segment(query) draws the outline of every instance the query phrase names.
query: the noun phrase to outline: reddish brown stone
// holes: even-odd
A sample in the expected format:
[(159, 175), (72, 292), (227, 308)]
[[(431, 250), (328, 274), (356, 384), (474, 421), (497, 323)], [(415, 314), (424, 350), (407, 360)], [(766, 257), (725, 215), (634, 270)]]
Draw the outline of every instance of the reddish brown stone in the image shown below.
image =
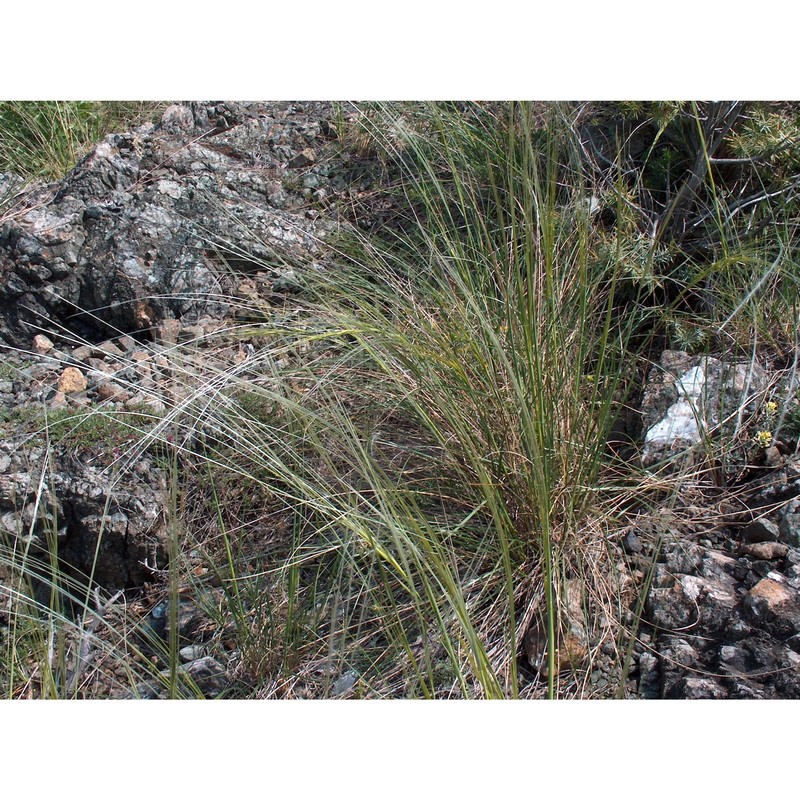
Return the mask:
[(762, 560), (777, 560), (785, 557), (789, 549), (787, 545), (776, 542), (761, 542), (744, 545), (740, 551), (744, 554), (749, 555)]
[(777, 607), (796, 600), (796, 593), (784, 585), (776, 581), (769, 578), (764, 578), (753, 587), (748, 594), (752, 598), (762, 600), (771, 610)]
[(97, 394), (100, 399), (105, 401), (124, 402), (130, 397), (130, 393), (126, 391), (118, 385), (112, 382), (107, 382), (97, 386)]

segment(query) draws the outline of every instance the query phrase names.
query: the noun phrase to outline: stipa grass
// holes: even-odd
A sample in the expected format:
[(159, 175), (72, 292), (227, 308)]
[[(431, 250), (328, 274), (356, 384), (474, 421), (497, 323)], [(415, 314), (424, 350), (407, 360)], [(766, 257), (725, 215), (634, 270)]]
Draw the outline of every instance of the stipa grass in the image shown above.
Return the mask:
[[(559, 674), (582, 669), (602, 638), (616, 638), (612, 612), (602, 613), (619, 595), (608, 538), (609, 514), (597, 482), (604, 464), (608, 433), (624, 399), (626, 339), (641, 320), (631, 313), (621, 325), (615, 311), (617, 273), (595, 272), (589, 258), (590, 223), (559, 190), (561, 153), (569, 142), (570, 126), (557, 118), (545, 138), (526, 107), (510, 108), (509, 117), (460, 115), (432, 106), (411, 125), (383, 118), (374, 130), (406, 131), (407, 139), (390, 141), (386, 151), (406, 170), (409, 204), (418, 216), (412, 235), (385, 247), (363, 242), (330, 284), (316, 284), (315, 328), (292, 332), (307, 355), (288, 368), (277, 366), (268, 346), (246, 374), (220, 376), (220, 397), (247, 396), (247, 406), (224, 399), (208, 418), (218, 434), (206, 435), (207, 457), (218, 468), (249, 476), (293, 510), (295, 537), (285, 563), (270, 570), (286, 590), (286, 628), (308, 635), (297, 671), (311, 676), (310, 663), (326, 676), (358, 673), (361, 689), (381, 695), (405, 694), (512, 697), (545, 675), (548, 695), (584, 692), (583, 678), (558, 687)], [(261, 327), (260, 338), (280, 340), (288, 332)], [(547, 161), (534, 157), (534, 140), (550, 148)], [(233, 573), (228, 582), (242, 588), (248, 577)], [(248, 413), (247, 407), (269, 409), (266, 419)]]
[[(337, 282), (330, 289), (336, 307), (343, 304), (336, 287), (347, 286), (347, 300), (359, 308), (349, 321), (354, 329), (361, 324), (360, 342), (383, 373), (385, 386), (393, 385), (418, 425), (430, 433), (457, 470), (463, 493), (486, 517), (505, 605), (492, 627), (504, 631), (502, 679), (506, 693), (516, 693), (520, 638), (537, 623), (544, 631), (549, 695), (555, 692), (558, 628), (568, 624), (563, 576), (572, 575), (588, 552), (585, 532), (591, 530), (590, 518), (602, 519), (602, 496), (596, 489), (609, 433), (624, 395), (625, 370), (621, 359), (632, 331), (641, 322), (634, 313), (621, 323), (615, 313), (616, 272), (595, 273), (589, 255), (590, 231), (587, 216), (578, 212), (581, 196), (565, 196), (558, 188), (570, 165), (560, 159), (569, 148), (569, 121), (555, 118), (544, 129), (538, 126), (529, 106), (510, 107), (507, 118), (475, 109), (472, 117), (434, 107), (415, 130), (383, 117), (373, 130), (412, 130), (399, 147), (385, 139), (382, 143), (406, 165), (409, 197), (421, 220), (416, 238), (384, 251), (369, 247), (360, 255), (366, 280)], [(530, 595), (519, 610), (515, 598), (521, 571), (537, 577), (529, 583)], [(578, 630), (585, 621), (572, 620)]]

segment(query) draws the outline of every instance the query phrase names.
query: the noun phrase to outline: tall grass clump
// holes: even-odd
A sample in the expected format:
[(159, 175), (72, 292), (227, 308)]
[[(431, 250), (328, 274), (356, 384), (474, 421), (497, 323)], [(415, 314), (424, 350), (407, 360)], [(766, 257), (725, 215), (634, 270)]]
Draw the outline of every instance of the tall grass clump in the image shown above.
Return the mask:
[[(369, 695), (494, 697), (586, 695), (592, 657), (601, 645), (620, 639), (621, 593), (609, 536), (621, 498), (608, 445), (610, 431), (622, 414), (633, 367), (626, 345), (645, 317), (622, 270), (596, 257), (590, 202), (592, 188), (581, 171), (570, 117), (553, 108), (544, 118), (529, 104), (377, 107), (359, 135), (369, 135), (401, 177), (407, 218), (395, 233), (378, 239), (346, 234), (339, 241), (340, 265), (329, 274), (319, 272), (308, 287), (313, 300), (301, 326), (257, 326), (245, 332), (271, 343), (239, 369), (219, 376), (207, 419), (206, 454), (209, 467), (253, 481), (291, 510), (293, 535), (280, 562), (261, 571), (262, 598), (269, 597), (270, 623), (294, 632), (293, 675), (325, 674), (327, 693), (347, 674)], [(222, 582), (237, 589), (237, 604), (251, 581), (228, 555), (231, 568)]]
[[(486, 647), (502, 654), (492, 665), (509, 694), (515, 694), (522, 633), (542, 640), (549, 695), (555, 691), (559, 642), (568, 650), (570, 633), (584, 635), (608, 590), (591, 584), (608, 580), (604, 537), (608, 499), (599, 488), (611, 429), (620, 414), (631, 365), (626, 359), (628, 339), (643, 319), (634, 301), (622, 315), (618, 306), (620, 270), (599, 262), (595, 255), (589, 203), (593, 188), (582, 173), (570, 119), (552, 107), (543, 119), (530, 104), (513, 104), (496, 108), (428, 106), (405, 113), (382, 107), (371, 132), (402, 168), (407, 195), (417, 223), (411, 234), (382, 248), (372, 242), (364, 248), (348, 279), (331, 287), (335, 307), (351, 304), (354, 335), (412, 419), (438, 443), (461, 501), (485, 520), (481, 549), (494, 564), (482, 564), (498, 585), (491, 607), (492, 625), (504, 632), (501, 642), (486, 642)], [(570, 577), (581, 581), (583, 619), (570, 619), (566, 593)]]

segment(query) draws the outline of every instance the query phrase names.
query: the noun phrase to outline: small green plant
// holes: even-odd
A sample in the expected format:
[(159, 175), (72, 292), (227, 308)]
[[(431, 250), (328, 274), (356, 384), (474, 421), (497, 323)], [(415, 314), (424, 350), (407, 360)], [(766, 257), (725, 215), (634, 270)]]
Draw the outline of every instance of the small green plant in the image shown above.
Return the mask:
[(792, 113), (784, 109), (779, 110), (761, 106), (754, 109), (737, 132), (731, 138), (731, 150), (737, 157), (767, 164), (772, 168), (772, 176), (800, 167), (800, 118), (796, 112)]
[(106, 411), (102, 410), (56, 409), (52, 410), (32, 405), (3, 410), (0, 414), (0, 429), (8, 440), (26, 441), (28, 445), (47, 442), (83, 450), (99, 450), (109, 458), (141, 440), (160, 420), (149, 408)]

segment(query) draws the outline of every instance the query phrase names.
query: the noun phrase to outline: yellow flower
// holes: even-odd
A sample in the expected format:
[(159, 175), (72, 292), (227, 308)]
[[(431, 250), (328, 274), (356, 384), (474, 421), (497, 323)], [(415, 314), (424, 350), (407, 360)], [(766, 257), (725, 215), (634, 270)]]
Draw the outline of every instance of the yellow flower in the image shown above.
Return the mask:
[(765, 403), (764, 409), (767, 416), (772, 416), (777, 412), (778, 408), (778, 403), (774, 401), (769, 401)]
[(773, 436), (771, 432), (764, 430), (759, 430), (753, 438), (753, 443), (757, 446), (765, 449), (771, 446), (773, 440)]

